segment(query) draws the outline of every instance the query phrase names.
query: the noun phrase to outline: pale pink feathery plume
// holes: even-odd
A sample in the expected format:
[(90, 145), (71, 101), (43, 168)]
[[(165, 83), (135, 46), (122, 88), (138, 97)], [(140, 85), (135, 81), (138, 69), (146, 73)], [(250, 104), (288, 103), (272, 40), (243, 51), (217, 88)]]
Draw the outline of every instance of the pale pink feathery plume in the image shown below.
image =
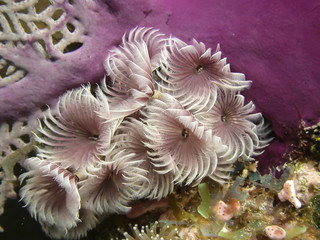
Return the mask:
[(181, 104), (173, 97), (166, 93), (161, 95), (156, 99), (150, 100), (144, 111), (146, 117), (146, 121), (145, 133), (149, 141), (146, 145), (154, 151), (149, 153), (152, 158), (154, 166), (159, 168), (158, 173), (166, 173), (172, 171), (175, 175), (175, 182), (180, 183), (184, 182), (188, 185), (194, 182), (199, 182), (203, 178), (209, 174), (213, 174), (219, 164), (219, 156), (223, 154), (227, 150), (226, 146), (222, 144), (220, 138), (212, 134), (212, 130), (206, 129), (193, 117), (189, 111), (185, 110)]
[[(208, 128), (212, 130), (215, 135), (220, 137), (223, 143), (227, 145), (230, 148), (223, 158), (230, 162), (234, 162), (240, 157), (244, 160), (250, 159), (252, 155), (256, 154), (254, 150), (258, 150), (267, 145), (271, 139), (263, 137), (271, 131), (264, 123), (261, 113), (253, 113), (255, 107), (252, 102), (245, 104), (244, 101), (244, 97), (235, 91), (219, 88), (218, 91), (218, 96), (214, 106), (208, 112), (196, 114), (196, 117)], [(263, 141), (260, 141), (259, 136), (263, 138)], [(257, 126), (259, 122), (259, 134)]]
[(111, 115), (110, 120), (124, 117), (130, 115), (144, 106), (153, 94), (154, 90), (154, 84), (152, 71), (159, 61), (160, 50), (164, 44), (164, 41), (161, 34), (157, 30), (153, 30), (149, 28), (135, 28), (129, 33), (128, 38), (124, 34), (122, 44), (121, 46), (110, 51), (110, 53), (104, 63), (107, 74), (110, 78), (112, 82), (108, 83), (106, 77), (101, 84), (102, 88), (107, 95), (110, 103), (110, 111)]
[(160, 90), (168, 92), (177, 98), (188, 110), (199, 111), (211, 104), (214, 104), (216, 97), (217, 86), (219, 85), (231, 89), (242, 90), (249, 87), (251, 81), (246, 81), (243, 73), (234, 73), (230, 72), (230, 66), (226, 62), (226, 58), (221, 59), (221, 52), (218, 45), (214, 54), (211, 54), (211, 49), (206, 47), (204, 43), (200, 42), (200, 43), (193, 39), (190, 45), (189, 45), (178, 39), (170, 38), (164, 51), (163, 50), (161, 68), (157, 73), (161, 80), (158, 86)]
[(219, 161), (217, 166), (214, 172), (208, 174), (207, 176), (211, 178), (213, 180), (223, 185), (224, 184), (230, 179), (232, 171), (234, 171), (235, 166), (234, 168), (233, 162), (229, 162), (221, 158), (219, 158)]
[(127, 155), (130, 159), (135, 160), (142, 161), (140, 168), (147, 170), (147, 180), (143, 182), (140, 186), (143, 191), (144, 192), (140, 194), (140, 198), (158, 199), (159, 200), (165, 197), (169, 194), (173, 192), (174, 184), (174, 176), (172, 172), (166, 173), (160, 173), (157, 171), (149, 154), (153, 152), (153, 149), (150, 149), (146, 144), (150, 140), (145, 136), (144, 127), (144, 123), (136, 119), (132, 118), (128, 118), (122, 122), (118, 129), (117, 133), (113, 140), (119, 144), (117, 151), (122, 151), (122, 155)]
[(137, 27), (133, 29), (132, 29), (127, 36), (125, 34), (122, 39), (122, 41), (125, 48), (128, 41), (129, 43), (138, 42), (144, 42), (146, 43), (150, 59), (151, 65), (151, 69), (153, 70), (158, 67), (159, 67), (161, 58), (162, 50), (164, 47), (167, 39), (163, 33), (159, 32), (159, 30), (151, 27), (148, 28), (144, 27)]
[(78, 180), (77, 176), (64, 168), (54, 163), (38, 158), (30, 158), (25, 160), (24, 165), (28, 172), (21, 174), (19, 178), (21, 182), (25, 181), (25, 185), (20, 190), (21, 199), (24, 203), (32, 217), (42, 223), (60, 228), (66, 232), (71, 228), (76, 226), (79, 221), (80, 197), (77, 184)]
[(248, 156), (248, 159), (250, 159), (263, 153), (265, 148), (267, 147), (274, 138), (272, 127), (270, 122), (268, 121), (266, 122), (263, 117), (261, 113), (260, 116), (260, 118), (253, 119), (253, 121), (256, 120), (258, 121), (253, 123), (256, 123), (257, 135), (259, 139), (259, 145), (255, 147), (254, 151), (253, 151), (251, 156)]
[(52, 238), (57, 239), (79, 239), (87, 236), (87, 232), (95, 228), (99, 221), (99, 220), (93, 212), (87, 209), (81, 208), (80, 207), (79, 214), (79, 220), (80, 220), (77, 224), (77, 225), (71, 228), (66, 232), (65, 229), (59, 226), (55, 225), (50, 225), (44, 222), (39, 221), (41, 225), (43, 230), (46, 234)]
[(107, 151), (112, 153), (112, 159), (107, 152), (105, 162), (100, 164), (100, 168), (94, 169), (90, 172), (88, 178), (78, 183), (80, 186), (79, 190), (82, 201), (84, 207), (89, 209), (99, 214), (106, 213), (127, 213), (130, 209), (129, 204), (133, 199), (137, 199), (142, 190), (139, 185), (146, 181), (146, 171), (140, 167), (142, 160), (133, 160), (132, 156), (134, 153), (130, 155), (122, 155), (122, 152), (114, 152), (114, 149)]
[(103, 115), (108, 119), (108, 104), (101, 91), (97, 91), (100, 98), (95, 98), (90, 91), (90, 86), (82, 87), (71, 90), (61, 96), (55, 109), (49, 110), (48, 117), (45, 117), (37, 130), (38, 132), (35, 137), (37, 141), (41, 144), (38, 150), (38, 156), (52, 161), (61, 163), (64, 168), (71, 168), (75, 171), (86, 171), (86, 169), (93, 166), (100, 161), (99, 154), (108, 149), (111, 138), (117, 126), (117, 121), (107, 123), (105, 119), (99, 116)]

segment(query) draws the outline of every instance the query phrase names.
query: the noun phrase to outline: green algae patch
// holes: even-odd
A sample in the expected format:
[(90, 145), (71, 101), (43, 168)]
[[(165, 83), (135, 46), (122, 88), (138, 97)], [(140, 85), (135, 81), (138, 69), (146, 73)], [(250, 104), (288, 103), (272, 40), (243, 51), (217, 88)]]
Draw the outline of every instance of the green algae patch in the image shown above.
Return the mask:
[(246, 228), (244, 228), (231, 232), (222, 232), (222, 231), (218, 233), (218, 237), (219, 236), (225, 239), (230, 240), (247, 240), (251, 238), (252, 236), (252, 232), (251, 230)]
[(190, 219), (191, 221), (196, 222), (198, 221), (198, 218), (193, 215), (194, 214), (189, 213), (184, 210), (183, 206), (182, 206), (177, 202), (175, 197), (173, 196), (175, 195), (169, 195), (168, 197), (168, 201), (170, 206), (172, 210), (174, 215), (178, 221), (186, 220)]
[(202, 183), (198, 185), (198, 192), (200, 196), (201, 200), (201, 202), (199, 206), (197, 208), (198, 213), (203, 217), (206, 219), (207, 219), (210, 217), (211, 213), (211, 200), (209, 187), (207, 183)]
[(286, 230), (287, 234), (285, 238), (285, 240), (289, 240), (292, 239), (297, 236), (306, 232), (307, 231), (307, 227), (303, 226), (297, 226), (291, 229)]
[(320, 229), (320, 195), (315, 195), (317, 196), (312, 197), (309, 204), (312, 210), (311, 211), (311, 221), (314, 225), (316, 228)]

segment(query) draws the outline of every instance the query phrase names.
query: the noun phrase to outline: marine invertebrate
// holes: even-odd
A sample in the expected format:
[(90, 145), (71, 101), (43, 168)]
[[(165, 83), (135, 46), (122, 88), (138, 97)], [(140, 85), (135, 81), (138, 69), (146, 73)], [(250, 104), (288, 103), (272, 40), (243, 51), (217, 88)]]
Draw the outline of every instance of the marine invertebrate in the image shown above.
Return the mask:
[(146, 144), (150, 141), (145, 134), (145, 124), (138, 120), (133, 118), (128, 118), (123, 121), (117, 130), (117, 132), (112, 140), (118, 142), (117, 151), (123, 151), (123, 155), (127, 155), (130, 160), (141, 161), (141, 163), (139, 167), (143, 169), (147, 172), (148, 178), (141, 186), (141, 189), (144, 189), (144, 193), (140, 193), (140, 198), (158, 199), (159, 200), (164, 197), (173, 192), (174, 182), (174, 174), (171, 172), (163, 174), (158, 168), (154, 166), (154, 163), (150, 155), (154, 150), (149, 148)]
[(148, 226), (142, 227), (140, 231), (139, 230), (137, 225), (133, 226), (132, 228), (133, 236), (129, 235), (127, 232), (123, 233), (125, 240), (149, 240), (174, 239), (179, 239), (177, 229), (175, 228), (170, 227), (170, 226), (163, 223), (155, 222), (150, 227)]
[(217, 218), (221, 220), (226, 221), (230, 220), (233, 216), (232, 212), (230, 211), (228, 205), (223, 201), (221, 200), (214, 206), (213, 211), (217, 217)]
[[(239, 73), (231, 73), (229, 65), (226, 65), (226, 59), (221, 59), (221, 53), (218, 46), (214, 54), (212, 56), (210, 48), (206, 49), (205, 44), (201, 42), (199, 44), (194, 38), (190, 45), (187, 44), (180, 40), (170, 38), (166, 50), (168, 50), (163, 52), (163, 56), (161, 60), (161, 72), (158, 73), (165, 85), (159, 87), (167, 90), (174, 96), (188, 109), (194, 109), (198, 111), (206, 107), (209, 103), (214, 104), (217, 94), (217, 86), (222, 85), (226, 88), (241, 90), (245, 89), (250, 85), (250, 81), (245, 81), (244, 75)], [(163, 72), (164, 76), (160, 73)]]
[(99, 221), (99, 220), (93, 212), (89, 210), (84, 208), (80, 208), (79, 213), (79, 221), (76, 226), (71, 227), (66, 233), (65, 229), (55, 225), (42, 224), (42, 227), (45, 232), (51, 237), (57, 239), (79, 239), (86, 236), (88, 231), (92, 229), (96, 226)]
[(215, 206), (213, 206), (212, 210), (215, 215), (217, 218), (218, 219), (225, 221), (227, 221), (233, 218), (235, 214), (239, 211), (240, 207), (240, 203), (239, 200), (235, 199), (231, 199), (227, 202), (225, 202), (221, 200), (217, 202)]
[[(111, 119), (114, 119), (127, 116), (145, 106), (150, 97), (153, 95), (154, 87), (152, 75), (152, 71), (151, 60), (149, 55), (149, 51), (156, 51), (152, 47), (158, 48), (157, 43), (154, 47), (152, 44), (146, 45), (150, 42), (147, 40), (151, 37), (156, 38), (160, 35), (155, 32), (148, 33), (149, 28), (145, 30), (142, 28), (132, 30), (129, 34), (128, 40), (127, 41), (124, 35), (121, 48), (113, 48), (104, 63), (107, 73), (111, 78), (111, 82), (108, 86), (105, 79), (102, 83), (103, 89), (109, 96)], [(146, 34), (151, 35), (146, 39), (148, 42), (143, 41)]]
[(291, 203), (297, 208), (301, 208), (302, 205), (301, 204), (300, 200), (296, 197), (296, 193), (294, 183), (292, 180), (288, 180), (284, 183), (283, 188), (278, 194), (279, 199), (283, 202), (287, 200)]
[[(0, 153), (1, 157), (0, 160), (0, 164), (5, 172), (5, 176), (7, 180), (14, 180), (15, 178), (13, 171), (13, 168), (16, 162), (25, 158), (34, 148), (34, 141), (32, 132), (36, 130), (38, 123), (37, 117), (41, 118), (42, 112), (38, 112), (32, 117), (23, 121), (17, 121), (13, 123), (2, 123), (0, 126)], [(9, 160), (13, 158), (15, 160)]]
[(244, 179), (240, 177), (237, 177), (229, 188), (224, 194), (219, 191), (215, 192), (215, 197), (212, 199), (209, 186), (206, 182), (203, 182), (198, 185), (198, 192), (201, 198), (201, 204), (197, 207), (197, 211), (200, 215), (206, 219), (214, 218), (223, 222), (228, 221), (238, 214), (241, 207), (240, 202), (244, 201), (244, 199), (248, 196), (244, 193), (238, 193), (238, 187)]
[(138, 198), (140, 193), (145, 190), (140, 187), (146, 180), (146, 171), (140, 167), (142, 160), (132, 159), (133, 152), (131, 155), (123, 154), (123, 151), (119, 151), (111, 155), (106, 154), (105, 158), (105, 162), (100, 163), (99, 167), (89, 172), (88, 178), (83, 180), (80, 184), (79, 192), (84, 206), (85, 207), (99, 214), (106, 213), (126, 213), (131, 209), (129, 206), (130, 201)]
[[(173, 190), (175, 185), (198, 185), (206, 176), (221, 184), (229, 180), (235, 161), (239, 158), (248, 159), (255, 155), (259, 149), (267, 144), (268, 140), (264, 135), (269, 131), (264, 123), (260, 113), (252, 114), (253, 104), (244, 105), (244, 100), (239, 91), (249, 86), (250, 82), (245, 80), (242, 74), (233, 74), (224, 60), (220, 59), (220, 51), (211, 56), (211, 49), (206, 49), (204, 44), (193, 41), (190, 46), (178, 39), (171, 38), (166, 39), (156, 30), (148, 28), (135, 28), (128, 35), (124, 35), (120, 47), (112, 49), (104, 63), (107, 76), (94, 91), (89, 85), (68, 91), (60, 97), (56, 106), (51, 108), (40, 124), (35, 137), (39, 145), (36, 158), (31, 158), (26, 161), (41, 161), (65, 170), (71, 175), (79, 178), (74, 185), (79, 188), (78, 207), (73, 213), (74, 221), (67, 226), (48, 221), (43, 218), (39, 220), (46, 232), (52, 237), (60, 237), (63, 229), (69, 234), (64, 237), (76, 237), (82, 235), (96, 223), (94, 214), (128, 213), (133, 200), (166, 198)], [(192, 81), (189, 72), (192, 60), (198, 63), (192, 67), (193, 72), (200, 64), (199, 72), (193, 74), (205, 86), (211, 86), (209, 92), (204, 88), (194, 88), (195, 92), (188, 94), (188, 89), (192, 84), (183, 85), (181, 81)], [(224, 203), (224, 208), (220, 207), (218, 215), (228, 215), (225, 221), (229, 220), (239, 208), (239, 204), (226, 203), (221, 200), (219, 204)], [(233, 120), (233, 129), (220, 132), (215, 129), (215, 117), (224, 122)], [(224, 100), (230, 109), (217, 117), (212, 113)], [(81, 209), (94, 217), (81, 227), (79, 213)], [(211, 200), (199, 207), (201, 213), (207, 214)], [(191, 217), (191, 213), (184, 211), (186, 217), (196, 221), (204, 219), (199, 216)], [(28, 172), (36, 171), (42, 173), (42, 166), (38, 164)], [(200, 96), (202, 91), (202, 97), (199, 101), (193, 101), (195, 96)], [(181, 59), (190, 60), (185, 67)], [(211, 214), (202, 216), (209, 222)], [(175, 210), (181, 211), (180, 206), (174, 206)], [(241, 131), (237, 136), (233, 136), (235, 131)], [(238, 122), (246, 122), (241, 127)], [(206, 191), (205, 195), (210, 196), (210, 192)], [(26, 191), (22, 189), (22, 194), (26, 195)], [(162, 60), (158, 61), (161, 52)], [(154, 90), (156, 81), (158, 88)], [(207, 196), (201, 196), (205, 201)], [(173, 84), (176, 79), (179, 83)]]
[[(263, 119), (261, 113), (252, 113), (255, 107), (253, 103), (251, 102), (244, 104), (244, 97), (239, 92), (230, 90), (229, 89), (219, 88), (218, 91), (218, 96), (215, 104), (209, 111), (197, 114), (196, 117), (207, 127), (212, 130), (214, 134), (220, 137), (223, 143), (230, 147), (224, 158), (231, 162), (235, 161), (239, 157), (245, 160), (249, 159), (260, 146), (259, 135), (263, 136), (267, 134), (269, 129), (263, 130)], [(257, 125), (261, 122), (262, 123), (261, 132), (258, 133)], [(271, 139), (265, 141), (268, 143)], [(265, 144), (262, 144), (261, 149)]]
[[(1, 31), (1, 43), (10, 43), (10, 49), (4, 44), (0, 47), (1, 63), (1, 81), (5, 81), (7, 69), (9, 75), (13, 68), (28, 73), (15, 84), (8, 84), (0, 89), (0, 119), (11, 118), (17, 119), (22, 115), (28, 114), (42, 105), (50, 102), (66, 90), (83, 83), (96, 81), (104, 75), (103, 65), (97, 63), (103, 61), (107, 49), (121, 38), (122, 33), (135, 25), (152, 25), (185, 40), (189, 39), (190, 35), (197, 36), (211, 48), (219, 41), (234, 69), (240, 70), (257, 82), (246, 97), (255, 101), (259, 108), (273, 123), (274, 129), (281, 140), (275, 144), (280, 147), (271, 148), (266, 159), (276, 160), (276, 153), (283, 150), (285, 134), (282, 124), (295, 128), (299, 117), (293, 105), (300, 109), (302, 117), (315, 122), (319, 115), (318, 80), (317, 55), (312, 54), (319, 49), (317, 45), (319, 34), (313, 26), (319, 22), (318, 15), (317, 1), (311, 0), (306, 5), (296, 1), (289, 9), (284, 2), (274, 2), (273, 8), (262, 3), (252, 1), (242, 4), (233, 0), (222, 3), (216, 0), (210, 5), (205, 2), (198, 1), (187, 3), (180, 1), (168, 5), (166, 1), (153, 2), (136, 0), (128, 2), (121, 0), (108, 5), (106, 1), (66, 1), (62, 3), (54, 0), (22, 1), (15, 3), (9, 0), (4, 0), (1, 9), (2, 15), (7, 14), (8, 18), (3, 17), (1, 22), (9, 32)], [(72, 52), (60, 54), (59, 58), (49, 59), (39, 54), (34, 45), (52, 52), (51, 44), (58, 39), (50, 37), (57, 31), (63, 35), (67, 32), (69, 36), (60, 41), (68, 41), (69, 37), (79, 44), (74, 44), (74, 49), (84, 43), (81, 47)], [(28, 27), (32, 33), (24, 33), (19, 20), (29, 25), (38, 24), (40, 29)], [(299, 59), (312, 59), (307, 63), (302, 63), (291, 57), (293, 48)], [(62, 16), (56, 20), (52, 18), (51, 13), (62, 11)], [(279, 67), (274, 65), (275, 58), (279, 62), (287, 62), (286, 66)], [(257, 15), (265, 20), (256, 23), (250, 20)], [(242, 16), (241, 11), (250, 7), (250, 12)], [(207, 24), (213, 16), (219, 16), (218, 20)], [(303, 79), (303, 84), (298, 84), (291, 79)], [(14, 35), (17, 44), (13, 44), (9, 38)], [(266, 40), (272, 36), (278, 36), (271, 41)], [(14, 33), (10, 26), (20, 30)], [(202, 16), (191, 20), (189, 16)], [(36, 42), (40, 41), (45, 47), (41, 47)], [(306, 76), (304, 69), (312, 75)], [(300, 48), (301, 44), (308, 47), (304, 49)], [(297, 31), (290, 31), (294, 25)], [(262, 7), (265, 14), (260, 15)], [(280, 10), (274, 13), (274, 7)], [(21, 41), (26, 47), (20, 46)], [(301, 13), (301, 18), (295, 17)], [(45, 27), (47, 22), (51, 27)], [(42, 3), (47, 8), (41, 7)]]
[(163, 169), (155, 171), (166, 173), (172, 171), (175, 173), (175, 181), (180, 184), (185, 181), (188, 186), (194, 181), (199, 182), (203, 178), (208, 175), (213, 178), (222, 181), (228, 175), (220, 175), (215, 172), (220, 163), (218, 159), (226, 150), (226, 146), (221, 143), (220, 139), (212, 134), (211, 130), (207, 130), (193, 117), (191, 113), (184, 109), (182, 105), (170, 95), (166, 94), (162, 94), (158, 99), (152, 99), (149, 103), (144, 112), (147, 119), (145, 121), (147, 125), (146, 130), (146, 135), (150, 142), (145, 145), (154, 150), (150, 155), (156, 167), (160, 167)]
[(126, 47), (127, 42), (130, 43), (141, 42), (145, 42), (148, 50), (148, 54), (150, 58), (151, 65), (151, 69), (153, 70), (158, 67), (160, 63), (161, 53), (163, 48), (165, 44), (166, 39), (165, 34), (161, 33), (158, 29), (142, 27), (137, 27), (133, 29), (127, 34), (123, 35), (122, 42)]
[[(99, 110), (103, 108), (103, 112), (107, 112), (109, 106), (104, 106), (102, 101), (100, 101), (91, 94), (89, 85), (69, 91), (60, 97), (55, 109), (49, 110), (48, 117), (45, 117), (37, 130), (39, 133), (35, 135), (35, 139), (41, 144), (38, 150), (38, 156), (49, 160), (55, 162), (61, 163), (64, 168), (71, 168), (76, 171), (83, 172), (90, 167), (94, 167), (100, 159), (98, 156), (103, 150), (108, 148), (113, 132), (114, 123), (105, 123), (105, 120), (99, 116)], [(109, 116), (106, 114), (106, 118)]]
[[(35, 149), (35, 142), (33, 138), (32, 133), (37, 127), (37, 119), (32, 117), (23, 121), (17, 121), (13, 123), (7, 123), (3, 122), (0, 126), (0, 178), (1, 182), (0, 187), (0, 215), (4, 214), (4, 206), (7, 198), (15, 199), (17, 195), (15, 189), (14, 189), (17, 178), (14, 173), (14, 168), (17, 162), (22, 161)], [(40, 117), (41, 113), (37, 112), (36, 116)], [(2, 229), (0, 225), (0, 230)]]
[[(68, 89), (90, 82), (94, 83), (103, 78), (105, 71), (102, 63), (106, 56), (107, 51), (120, 39), (124, 31), (128, 30), (131, 24), (137, 25), (144, 17), (142, 11), (149, 9), (149, 3), (141, 0), (129, 3), (119, 2), (110, 5), (103, 1), (84, 1), (36, 0), (22, 0), (18, 2), (9, 0), (4, 0), (1, 5), (0, 14), (1, 18), (0, 41), (0, 99), (1, 103), (0, 119), (17, 119), (38, 110), (39, 106), (54, 103), (57, 97), (64, 93)], [(118, 19), (118, 15), (114, 13), (116, 8), (127, 17)], [(141, 14), (137, 15), (138, 10)], [(37, 94), (33, 94), (36, 90)]]
[(65, 231), (77, 225), (79, 221), (80, 197), (77, 184), (77, 177), (69, 171), (58, 165), (39, 158), (30, 158), (25, 161), (24, 165), (29, 171), (23, 174), (19, 177), (20, 181), (26, 181), (26, 184), (20, 189), (20, 195), (22, 200), (32, 216), (44, 225), (53, 225), (63, 229)]
[(280, 226), (274, 225), (270, 225), (265, 228), (266, 235), (272, 240), (281, 240), (285, 238), (286, 236), (286, 231), (282, 228)]

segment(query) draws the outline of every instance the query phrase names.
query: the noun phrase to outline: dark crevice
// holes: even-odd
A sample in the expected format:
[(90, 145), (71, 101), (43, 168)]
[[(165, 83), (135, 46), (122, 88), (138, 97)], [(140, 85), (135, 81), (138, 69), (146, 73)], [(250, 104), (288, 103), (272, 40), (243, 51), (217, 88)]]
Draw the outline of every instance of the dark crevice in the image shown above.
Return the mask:
[(33, 21), (33, 22), (37, 27), (39, 29), (49, 28), (47, 24), (41, 21)]
[(25, 134), (21, 136), (20, 135), (20, 139), (25, 143), (29, 143), (30, 142), (30, 138), (29, 134)]
[(22, 10), (17, 10), (17, 13), (28, 14), (28, 12), (29, 14), (28, 9), (20, 9)]
[(16, 31), (12, 22), (9, 16), (6, 12), (4, 12), (2, 13), (4, 17), (7, 21), (9, 25), (12, 32), (15, 33), (16, 33)]
[(66, 27), (67, 25), (67, 28), (70, 33), (74, 32), (75, 28), (75, 27), (72, 23), (68, 22), (67, 21)]
[(114, 15), (118, 13), (119, 11), (118, 7), (117, 7), (115, 2), (113, 1), (108, 0), (105, 2), (108, 7), (108, 9), (109, 13)]
[(0, 77), (3, 78), (4, 78), (8, 75), (6, 73), (9, 66), (9, 65), (7, 62), (5, 65), (4, 64), (0, 70)]
[(187, 139), (189, 135), (189, 130), (185, 128), (184, 128), (181, 133), (181, 136), (184, 138), (182, 139)]
[(58, 60), (59, 58), (51, 56), (50, 58), (49, 56), (49, 60), (52, 62), (54, 62)]
[(35, 50), (38, 51), (40, 50), (37, 48), (41, 48), (41, 52), (44, 56), (44, 57), (48, 58), (49, 54), (48, 54), (45, 41), (42, 39), (40, 39), (35, 42), (37, 42), (37, 46), (34, 46)]
[(62, 9), (58, 9), (52, 14), (51, 18), (56, 21), (57, 20), (61, 17), (64, 12)]
[(66, 53), (74, 51), (82, 47), (83, 43), (79, 42), (74, 42), (72, 43), (71, 43), (65, 47), (65, 50), (64, 48), (63, 53)]
[(8, 132), (11, 132), (13, 127), (14, 121), (13, 120), (9, 120), (6, 122), (8, 125)]
[(149, 16), (148, 15), (154, 10), (151, 9), (149, 10), (144, 10), (143, 12), (145, 16), (145, 18)]
[(51, 5), (52, 5), (49, 0), (39, 0), (34, 6), (37, 14), (41, 13), (42, 12), (46, 9)]
[(26, 22), (20, 19), (19, 21), (22, 27), (27, 34), (28, 34), (32, 33), (31, 29), (29, 27)]
[(15, 145), (11, 144), (10, 143), (10, 148), (14, 151), (18, 149)]
[(43, 105), (41, 106), (40, 107), (41, 111), (44, 112), (48, 110), (49, 106), (47, 105)]
[(168, 14), (167, 19), (165, 24), (168, 25), (169, 22), (171, 17), (171, 14)]
[(36, 151), (34, 150), (30, 152), (29, 152), (27, 156), (28, 158), (35, 157), (36, 157)]
[(52, 42), (54, 45), (58, 43), (62, 40), (63, 36), (63, 34), (59, 31), (55, 31), (57, 32), (53, 33), (51, 37), (52, 37)]

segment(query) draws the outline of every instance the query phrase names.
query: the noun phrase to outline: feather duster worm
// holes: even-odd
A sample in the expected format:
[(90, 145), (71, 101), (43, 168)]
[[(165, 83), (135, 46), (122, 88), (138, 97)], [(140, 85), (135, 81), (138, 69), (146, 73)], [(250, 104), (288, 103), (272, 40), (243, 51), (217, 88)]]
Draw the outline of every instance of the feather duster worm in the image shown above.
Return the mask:
[(70, 228), (66, 233), (65, 229), (64, 229), (57, 225), (49, 225), (45, 223), (40, 221), (42, 228), (46, 234), (55, 239), (79, 239), (83, 237), (87, 236), (87, 232), (92, 229), (96, 226), (99, 220), (98, 219), (93, 212), (87, 209), (81, 208), (79, 212), (79, 221), (76, 226)]
[(206, 49), (205, 45), (201, 42), (200, 43), (193, 39), (191, 45), (186, 44), (180, 40), (172, 38), (168, 40), (168, 45), (163, 53), (161, 66), (161, 71), (157, 72), (163, 82), (159, 84), (159, 89), (166, 91), (177, 98), (187, 109), (199, 111), (211, 103), (214, 104), (217, 92), (217, 85), (221, 85), (226, 88), (233, 89), (242, 90), (250, 86), (251, 81), (245, 81), (244, 74), (238, 73), (231, 73), (229, 65), (226, 63), (226, 59), (221, 59), (221, 53), (218, 46), (214, 54), (212, 56), (210, 48)]
[(162, 35), (157, 30), (153, 30), (149, 28), (136, 28), (130, 32), (127, 40), (125, 35), (123, 36), (123, 40), (121, 48), (116, 48), (111, 51), (104, 63), (107, 73), (111, 79), (111, 84), (108, 86), (105, 78), (102, 82), (102, 87), (104, 91), (109, 97), (111, 112), (111, 120), (129, 115), (142, 108), (153, 94), (154, 88), (154, 82), (152, 76), (152, 70), (156, 65), (159, 60), (158, 54), (160, 54), (163, 43)]
[(131, 30), (127, 36), (125, 35), (123, 36), (122, 41), (125, 47), (127, 42), (131, 43), (138, 42), (145, 42), (147, 47), (150, 59), (151, 65), (152, 70), (153, 70), (159, 66), (162, 50), (164, 48), (166, 39), (164, 34), (159, 32), (159, 30), (157, 29), (142, 27), (137, 27), (132, 30)]
[(102, 163), (99, 168), (89, 172), (88, 178), (79, 183), (81, 185), (79, 191), (84, 207), (100, 214), (105, 213), (125, 213), (130, 210), (129, 203), (130, 201), (139, 197), (142, 190), (139, 185), (146, 181), (146, 171), (140, 168), (141, 160), (132, 160), (133, 153), (130, 155), (123, 155), (122, 151), (112, 155), (112, 161), (107, 153), (106, 156), (106, 162)]
[(119, 147), (118, 151), (123, 151), (121, 155), (128, 155), (133, 160), (142, 161), (140, 168), (145, 169), (147, 172), (148, 181), (145, 181), (140, 187), (144, 189), (144, 193), (140, 194), (140, 198), (158, 199), (159, 200), (164, 197), (165, 197), (173, 191), (174, 184), (173, 182), (174, 176), (172, 172), (164, 174), (159, 173), (154, 166), (152, 158), (150, 155), (154, 150), (147, 147), (148, 139), (145, 134), (144, 130), (145, 126), (142, 122), (133, 118), (131, 118), (126, 120), (121, 124), (115, 137), (114, 136), (114, 141), (117, 141), (119, 143)]
[[(250, 160), (261, 152), (271, 139), (269, 125), (264, 123), (261, 113), (254, 113), (254, 106), (252, 102), (245, 104), (240, 91), (249, 87), (251, 81), (246, 81), (243, 74), (231, 72), (225, 58), (221, 59), (219, 48), (213, 53), (201, 42), (194, 40), (189, 45), (179, 39), (173, 38), (166, 39), (159, 31), (151, 28), (135, 28), (127, 35), (123, 36), (121, 46), (112, 50), (103, 64), (111, 81), (105, 78), (92, 95), (90, 86), (72, 90), (61, 96), (56, 107), (43, 119), (35, 138), (39, 141), (38, 158), (27, 159), (28, 172), (21, 176), (28, 179), (26, 185), (21, 190), (22, 198), (32, 215), (37, 218), (49, 236), (56, 238), (78, 238), (84, 236), (87, 230), (93, 228), (98, 221), (95, 214), (127, 213), (131, 209), (130, 205), (131, 201), (144, 198), (153, 199), (160, 199), (173, 192), (174, 184), (197, 185), (204, 177), (208, 177), (222, 184), (229, 178), (237, 159)], [(68, 178), (75, 178), (74, 171), (84, 176), (79, 183)], [(59, 194), (53, 195), (51, 189), (57, 190)], [(63, 200), (54, 201), (57, 197)], [(66, 184), (64, 179), (70, 179)], [(71, 206), (71, 200), (76, 202)], [(135, 229), (135, 235), (140, 234)], [(125, 234), (128, 239), (133, 238)]]
[(21, 182), (25, 179), (26, 183), (20, 190), (21, 199), (24, 203), (31, 215), (42, 223), (49, 226), (55, 226), (64, 230), (64, 233), (71, 228), (76, 226), (79, 221), (80, 197), (77, 185), (77, 177), (69, 171), (56, 164), (50, 162), (39, 158), (30, 158), (25, 161), (25, 167), (29, 170), (18, 178)]
[[(207, 128), (212, 129), (213, 133), (221, 138), (222, 142), (228, 146), (230, 150), (222, 157), (230, 162), (236, 161), (239, 157), (245, 160), (250, 159), (251, 157), (260, 146), (259, 135), (262, 137), (266, 133), (268, 133), (268, 128), (260, 127), (258, 128), (262, 130), (258, 132), (256, 123), (263, 123), (263, 119), (261, 113), (253, 113), (255, 107), (253, 103), (244, 104), (244, 97), (235, 91), (219, 88), (217, 100), (214, 106), (208, 112), (195, 115)], [(270, 141), (268, 140), (264, 140), (263, 147)]]
[(149, 148), (154, 150), (151, 154), (154, 166), (160, 168), (157, 172), (164, 173), (172, 171), (176, 175), (175, 180), (177, 184), (186, 181), (187, 186), (194, 181), (199, 182), (203, 178), (209, 174), (213, 174), (218, 166), (219, 158), (226, 151), (227, 147), (221, 143), (220, 138), (213, 135), (211, 130), (206, 129), (186, 110), (182, 106), (178, 101), (168, 94), (163, 94), (157, 99), (152, 99), (149, 104), (145, 109), (146, 122), (147, 126), (145, 130), (150, 143), (146, 144)]
[(43, 122), (38, 129), (39, 134), (35, 136), (36, 140), (44, 146), (38, 149), (38, 156), (52, 161), (61, 163), (64, 168), (71, 168), (77, 171), (86, 171), (86, 169), (95, 165), (100, 160), (98, 156), (105, 149), (109, 147), (110, 140), (116, 125), (113, 123), (107, 123), (99, 116), (99, 112), (102, 108), (105, 114), (108, 108), (107, 103), (100, 101), (93, 96), (90, 91), (90, 86), (87, 86), (72, 90), (61, 96), (55, 110), (57, 114), (52, 114), (49, 109), (49, 116), (43, 120)]

